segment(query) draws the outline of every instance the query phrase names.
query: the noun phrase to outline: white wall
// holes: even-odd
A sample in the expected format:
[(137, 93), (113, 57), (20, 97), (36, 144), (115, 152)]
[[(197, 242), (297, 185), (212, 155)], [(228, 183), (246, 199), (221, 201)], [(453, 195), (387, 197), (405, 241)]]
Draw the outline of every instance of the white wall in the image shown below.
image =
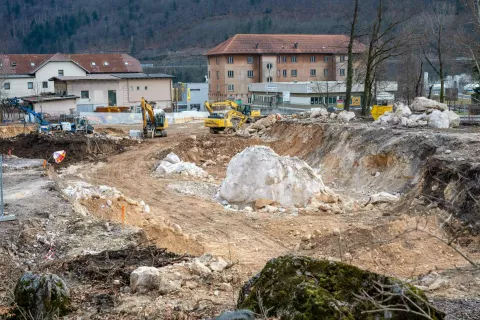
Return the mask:
[[(3, 81), (0, 88), (0, 97), (5, 98), (22, 97), (32, 95), (34, 94), (34, 90), (28, 88), (28, 83), (31, 82), (33, 83), (36, 80), (32, 77), (33, 78), (10, 78)], [(5, 91), (4, 87), (4, 83), (10, 83), (10, 89)]]
[(119, 85), (119, 81), (115, 80), (109, 81), (103, 81), (91, 80), (89, 81), (72, 81), (68, 82), (67, 87), (67, 93), (71, 95), (75, 95), (81, 97), (81, 91), (89, 91), (89, 99), (82, 99), (82, 98), (77, 99), (77, 104), (82, 104), (100, 106), (108, 106), (108, 90), (116, 90), (117, 96), (117, 105), (123, 106), (123, 94), (121, 89)]
[(64, 70), (64, 76), (86, 76), (86, 71), (81, 68), (73, 62), (61, 62), (51, 61), (46, 64), (36, 72), (35, 77), (41, 88), (42, 86), (42, 82), (48, 81), (48, 88), (43, 90), (46, 92), (54, 92), (54, 85), (53, 81), (49, 81), (47, 80), (51, 78), (59, 75), (58, 70)]
[(60, 100), (44, 101), (40, 104), (39, 102), (34, 104), (34, 108), (36, 112), (41, 112), (50, 114), (52, 116), (57, 116), (61, 114), (70, 114), (70, 108), (75, 110), (76, 106), (75, 99), (63, 99), (65, 100)]
[(309, 96), (307, 97), (305, 97), (291, 96), (291, 99), (290, 104), (305, 105), (309, 105), (311, 104), (311, 100)]

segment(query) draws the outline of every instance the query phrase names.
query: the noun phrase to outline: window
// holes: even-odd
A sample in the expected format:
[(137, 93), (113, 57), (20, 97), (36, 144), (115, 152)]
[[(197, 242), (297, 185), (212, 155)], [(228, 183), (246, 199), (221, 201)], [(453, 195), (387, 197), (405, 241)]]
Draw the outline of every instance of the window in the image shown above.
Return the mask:
[(209, 80), (211, 77), (211, 73), (212, 72), (208, 71), (208, 76)]
[(310, 76), (315, 77), (316, 75), (316, 69), (311, 69), (310, 72)]
[(268, 70), (270, 70), (274, 67), (273, 66), (271, 63), (267, 63), (267, 66), (266, 66)]
[(324, 56), (324, 62), (329, 62), (329, 56)]
[(228, 78), (234, 78), (234, 71), (229, 71), (227, 72), (228, 74)]
[(282, 73), (283, 71), (283, 77), (287, 77), (287, 70), (283, 70)]
[(282, 62), (285, 63), (287, 62), (287, 57), (286, 56), (282, 56)]
[(311, 62), (314, 63), (316, 62), (316, 56), (311, 56), (310, 59)]
[(58, 70), (58, 76), (64, 76), (64, 70)]
[(33, 82), (28, 82), (28, 83), (27, 86), (28, 84), (28, 89), (33, 89)]
[(281, 59), (279, 55), (277, 58), (277, 63), (280, 63), (281, 61)]
[(228, 84), (227, 87), (228, 87), (228, 91), (234, 91), (234, 85), (232, 84)]
[(347, 56), (342, 56), (344, 55), (340, 56), (340, 62), (344, 62), (346, 57)]
[(219, 57), (216, 57), (216, 63), (218, 66), (219, 62)]
[(291, 58), (291, 62), (294, 63), (298, 62), (297, 61), (297, 57), (296, 56), (292, 56)]
[(145, 91), (148, 91), (148, 86), (145, 86)]
[(329, 69), (324, 69), (324, 76), (328, 76), (329, 74)]
[(253, 64), (254, 62), (254, 58), (250, 56), (248, 57), (247, 58), (247, 63), (249, 64)]
[(104, 63), (103, 61), (104, 66), (109, 66), (109, 62), (105, 61)]
[(228, 59), (228, 64), (233, 64), (234, 62), (234, 57), (233, 56), (229, 56)]
[(328, 100), (328, 104), (336, 104), (337, 100), (337, 98), (335, 97), (329, 97)]
[(217, 84), (217, 93), (220, 92), (220, 86), (221, 85)]
[(291, 70), (291, 76), (293, 77), (297, 77), (297, 70)]
[(43, 81), (42, 83), (42, 87), (45, 89), (48, 88), (48, 82), (47, 81)]
[(311, 97), (311, 104), (321, 104), (322, 102), (322, 97)]
[(267, 79), (267, 83), (268, 81), (269, 83), (273, 81), (273, 78), (269, 76)]
[(138, 87), (137, 85), (137, 91), (141, 90), (140, 89), (139, 85)]
[(254, 76), (254, 71), (253, 70), (249, 70), (248, 72), (247, 70), (247, 74), (249, 78), (253, 78)]
[(4, 86), (4, 90), (10, 90), (10, 84), (11, 83), (8, 82), (4, 83), (3, 88)]
[(339, 69), (340, 76), (345, 76), (345, 69)]
[(219, 79), (219, 71), (216, 71), (216, 78)]
[(81, 99), (89, 99), (89, 91), (81, 91)]

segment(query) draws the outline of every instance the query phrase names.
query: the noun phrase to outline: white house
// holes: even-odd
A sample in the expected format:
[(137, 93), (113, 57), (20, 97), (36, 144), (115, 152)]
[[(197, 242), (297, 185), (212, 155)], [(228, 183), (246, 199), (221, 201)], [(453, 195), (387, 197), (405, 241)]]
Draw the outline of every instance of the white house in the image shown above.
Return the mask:
[(27, 97), (50, 93), (55, 93), (54, 82), (48, 79), (57, 76), (85, 76), (89, 74), (130, 73), (138, 73), (143, 71), (138, 60), (126, 54), (57, 54), (10, 54), (0, 55), (0, 98)]

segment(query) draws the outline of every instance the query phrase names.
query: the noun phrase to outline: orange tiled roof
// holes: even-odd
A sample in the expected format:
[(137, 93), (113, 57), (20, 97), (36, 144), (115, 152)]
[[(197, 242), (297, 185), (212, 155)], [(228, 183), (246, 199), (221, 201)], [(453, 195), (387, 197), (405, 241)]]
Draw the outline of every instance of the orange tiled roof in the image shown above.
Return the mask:
[[(204, 55), (239, 54), (254, 54), (309, 53), (323, 53), (332, 54), (347, 53), (349, 37), (342, 35), (321, 35), (291, 34), (237, 34), (209, 51)], [(364, 45), (357, 41), (354, 42), (354, 53), (362, 52), (365, 48)]]

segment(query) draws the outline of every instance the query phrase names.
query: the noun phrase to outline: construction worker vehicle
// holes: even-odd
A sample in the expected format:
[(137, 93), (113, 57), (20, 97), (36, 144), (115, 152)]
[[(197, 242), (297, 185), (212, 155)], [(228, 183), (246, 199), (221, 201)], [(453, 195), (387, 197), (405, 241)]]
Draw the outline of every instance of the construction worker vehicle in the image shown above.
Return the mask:
[(145, 138), (150, 137), (167, 137), (168, 120), (167, 120), (165, 112), (162, 110), (158, 110), (155, 114), (153, 106), (148, 103), (143, 97), (141, 103), (143, 123), (143, 134)]
[[(210, 104), (209, 102), (205, 102), (205, 107), (210, 114), (204, 123), (205, 127), (210, 128), (210, 132), (216, 134), (220, 132), (232, 133), (241, 128), (247, 121), (249, 117), (238, 110), (238, 105), (233, 101), (228, 100), (221, 102), (217, 102)], [(230, 110), (223, 110), (215, 111), (214, 108), (219, 107), (224, 107), (226, 106), (230, 106)]]

